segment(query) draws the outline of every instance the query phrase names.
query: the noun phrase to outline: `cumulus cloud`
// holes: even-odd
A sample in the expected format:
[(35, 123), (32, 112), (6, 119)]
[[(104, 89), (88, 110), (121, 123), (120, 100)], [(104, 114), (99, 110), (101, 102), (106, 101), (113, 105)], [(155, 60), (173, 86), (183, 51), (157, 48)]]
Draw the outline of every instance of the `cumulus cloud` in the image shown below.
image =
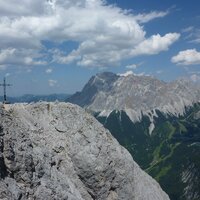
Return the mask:
[(0, 50), (0, 65), (24, 65), (28, 66), (33, 65), (42, 65), (46, 64), (46, 62), (38, 60), (37, 62), (36, 58), (37, 60), (37, 56), (35, 54), (35, 58), (33, 58), (35, 53), (34, 51), (25, 49), (21, 49), (10, 48), (6, 49)]
[(121, 74), (117, 74), (120, 76), (124, 76), (125, 77), (130, 75), (134, 75), (133, 71), (128, 71), (126, 72)]
[(175, 41), (179, 39), (180, 35), (181, 34), (175, 33), (169, 33), (163, 36), (160, 36), (160, 34), (154, 35), (147, 39), (142, 42), (132, 50), (130, 54), (133, 56), (142, 55), (149, 55), (158, 54), (159, 52), (168, 50), (169, 46), (175, 42)]
[(144, 54), (144, 55), (155, 54), (168, 49), (171, 44), (179, 38), (179, 34), (175, 33), (171, 33), (161, 36), (158, 34), (146, 39), (146, 33), (141, 23), (146, 23), (151, 20), (159, 17), (163, 17), (167, 15), (168, 11), (161, 12), (155, 11), (134, 15), (130, 12), (125, 11), (113, 5), (109, 5), (103, 0), (48, 0), (44, 1), (38, 0), (23, 0), (19, 3), (14, 0), (8, 0), (6, 1), (0, 1), (0, 46), (1, 50), (0, 61), (1, 64), (25, 65), (35, 65), (44, 64), (44, 59), (36, 54), (45, 50), (45, 46), (43, 45), (43, 41), (51, 41), (61, 43), (68, 41), (73, 41), (79, 44), (78, 48), (69, 53), (64, 52), (58, 49), (51, 52), (53, 58), (52, 62), (67, 64), (74, 62), (78, 65), (88, 67), (100, 67), (111, 66), (119, 64), (121, 60)]
[(54, 71), (50, 68), (48, 68), (48, 70), (47, 68), (45, 72), (48, 74), (52, 73)]
[(48, 80), (48, 83), (50, 87), (54, 87), (57, 83), (57, 80), (53, 80), (52, 79)]
[(42, 15), (46, 9), (49, 9), (45, 6), (48, 6), (47, 1), (35, 0), (20, 0), (20, 3), (15, 0), (8, 0), (6, 1), (1, 1), (0, 4), (0, 16), (10, 16), (14, 17), (19, 16), (25, 16), (34, 15), (38, 16), (39, 14)]
[(195, 49), (187, 49), (189, 50), (180, 51), (176, 56), (172, 57), (171, 61), (176, 64), (181, 65), (193, 65), (200, 64), (200, 52), (199, 52)]
[(120, 43), (115, 45), (111, 44), (107, 41), (108, 42), (103, 43), (96, 41), (86, 41), (81, 44), (77, 50), (74, 50), (68, 55), (66, 57), (59, 54), (56, 61), (63, 63), (69, 63), (73, 61), (76, 61), (78, 65), (87, 67), (98, 66), (96, 67), (108, 66), (112, 66), (116, 65), (123, 59), (135, 57), (141, 55), (152, 55), (160, 53), (162, 51), (168, 50), (170, 45), (172, 45), (175, 41), (179, 39), (180, 34), (176, 33), (169, 33), (161, 37), (158, 33), (147, 39), (144, 39), (137, 44), (131, 44), (131, 40), (124, 41), (124, 43)]

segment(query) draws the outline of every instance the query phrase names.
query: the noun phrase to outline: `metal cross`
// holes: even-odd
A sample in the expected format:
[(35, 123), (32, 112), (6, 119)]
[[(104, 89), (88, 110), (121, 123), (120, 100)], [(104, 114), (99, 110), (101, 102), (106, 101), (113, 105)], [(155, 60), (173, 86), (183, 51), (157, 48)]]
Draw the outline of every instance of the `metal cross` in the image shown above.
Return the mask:
[(3, 103), (5, 104), (9, 102), (7, 102), (6, 87), (9, 86), (13, 86), (10, 84), (6, 84), (6, 79), (4, 76), (4, 80), (2, 85), (1, 83), (0, 86), (2, 86), (4, 91), (4, 99)]

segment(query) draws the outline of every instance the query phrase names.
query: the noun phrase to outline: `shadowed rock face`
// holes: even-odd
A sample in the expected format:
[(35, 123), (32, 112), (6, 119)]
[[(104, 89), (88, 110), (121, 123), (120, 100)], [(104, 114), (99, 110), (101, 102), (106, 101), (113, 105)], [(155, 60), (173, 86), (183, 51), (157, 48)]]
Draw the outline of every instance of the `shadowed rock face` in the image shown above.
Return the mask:
[(80, 107), (65, 103), (38, 103), (36, 104), (19, 104), (1, 106), (0, 111), (0, 199), (9, 200), (22, 200), (33, 199), (42, 200), (46, 199), (91, 200), (135, 200), (169, 200), (168, 196), (163, 192), (158, 183), (139, 168), (137, 164), (133, 161), (131, 155), (122, 147), (117, 142), (106, 129), (91, 116), (83, 111)]

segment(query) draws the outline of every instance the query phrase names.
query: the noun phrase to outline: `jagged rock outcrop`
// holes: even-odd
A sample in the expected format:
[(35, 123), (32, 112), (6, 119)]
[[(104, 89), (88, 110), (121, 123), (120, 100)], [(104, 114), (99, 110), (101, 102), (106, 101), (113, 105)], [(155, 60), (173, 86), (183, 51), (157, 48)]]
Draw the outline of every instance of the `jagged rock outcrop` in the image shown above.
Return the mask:
[(85, 112), (79, 107), (71, 104), (63, 103), (38, 103), (34, 104), (19, 104), (0, 106), (0, 199), (5, 200), (24, 200), (31, 199), (42, 200), (46, 199), (91, 200), (169, 200), (168, 196), (164, 193), (156, 181), (140, 169), (138, 165), (133, 161), (131, 155), (122, 147), (118, 143), (107, 130), (91, 116)]

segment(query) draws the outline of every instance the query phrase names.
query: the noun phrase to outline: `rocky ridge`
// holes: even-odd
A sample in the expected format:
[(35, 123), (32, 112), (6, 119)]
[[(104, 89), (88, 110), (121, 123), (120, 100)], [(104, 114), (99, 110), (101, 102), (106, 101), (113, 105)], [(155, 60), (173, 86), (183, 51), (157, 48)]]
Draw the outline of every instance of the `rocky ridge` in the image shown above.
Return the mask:
[(33, 199), (42, 200), (46, 199), (91, 200), (125, 200), (129, 199), (138, 200), (169, 200), (168, 196), (164, 193), (156, 181), (139, 168), (139, 167), (133, 160), (130, 154), (122, 147), (117, 142), (106, 129), (91, 116), (79, 107), (68, 103), (49, 103), (42, 102), (34, 104), (17, 104), (0, 106), (0, 199), (5, 200), (18, 200)]
[(148, 116), (150, 120), (151, 124), (149, 128), (150, 134), (154, 128), (154, 117), (157, 117), (156, 110), (169, 115), (179, 116), (184, 114), (187, 107), (191, 106), (195, 103), (199, 102), (200, 98), (200, 88), (195, 85), (191, 81), (184, 79), (177, 80), (169, 83), (164, 82), (149, 76), (139, 76), (132, 74), (125, 76), (121, 76), (108, 72), (104, 72), (92, 77), (89, 81), (85, 86), (82, 91), (77, 93), (70, 97), (67, 101), (77, 104), (99, 114), (99, 116), (104, 116), (108, 117), (114, 110), (125, 111), (126, 113), (133, 122), (137, 122), (141, 120), (143, 116)]

